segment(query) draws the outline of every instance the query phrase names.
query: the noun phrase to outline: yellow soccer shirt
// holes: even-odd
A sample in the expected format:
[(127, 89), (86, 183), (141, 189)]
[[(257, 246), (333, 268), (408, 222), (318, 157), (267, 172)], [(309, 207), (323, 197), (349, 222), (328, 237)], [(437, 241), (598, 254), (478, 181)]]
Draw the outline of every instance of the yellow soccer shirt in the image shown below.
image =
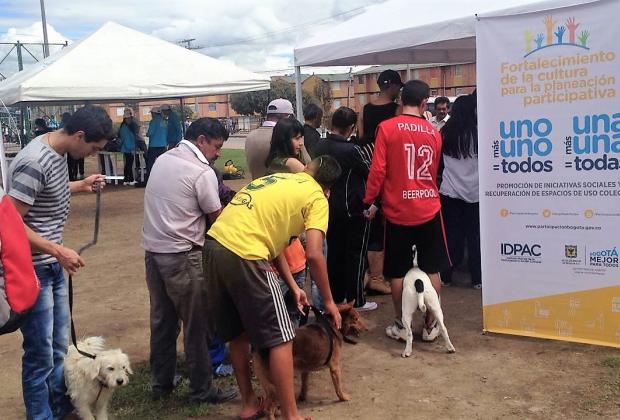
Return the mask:
[(237, 193), (219, 216), (209, 231), (208, 234), (222, 245), (242, 258), (249, 260), (274, 260), (293, 239), (308, 229), (318, 229), (326, 234), (328, 225), (328, 202), (320, 185), (307, 173), (299, 173), (280, 173), (259, 178), (253, 181)]

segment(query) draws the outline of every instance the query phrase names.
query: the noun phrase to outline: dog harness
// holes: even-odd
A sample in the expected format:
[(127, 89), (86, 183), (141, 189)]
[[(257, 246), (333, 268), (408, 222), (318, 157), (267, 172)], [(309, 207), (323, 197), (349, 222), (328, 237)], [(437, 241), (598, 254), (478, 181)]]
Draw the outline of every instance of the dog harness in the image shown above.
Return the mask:
[(304, 306), (304, 315), (300, 321), (300, 327), (307, 323), (310, 310), (314, 313), (317, 323), (309, 324), (308, 327), (318, 328), (326, 333), (329, 339), (329, 349), (327, 357), (325, 362), (322, 366), (327, 366), (332, 357), (334, 345), (334, 337), (336, 333), (329, 319), (321, 310), (316, 307), (312, 305)]

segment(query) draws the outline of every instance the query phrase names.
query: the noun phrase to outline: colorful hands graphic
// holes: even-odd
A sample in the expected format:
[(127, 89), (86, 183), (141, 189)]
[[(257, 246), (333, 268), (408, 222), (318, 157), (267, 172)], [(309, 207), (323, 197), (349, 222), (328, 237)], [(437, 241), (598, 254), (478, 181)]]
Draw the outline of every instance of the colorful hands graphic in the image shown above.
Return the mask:
[(575, 44), (575, 36), (577, 27), (581, 24), (575, 22), (575, 17), (571, 17), (567, 19), (566, 24), (567, 29), (568, 27), (569, 35), (569, 43), (574, 44)]
[(526, 53), (531, 51), (533, 48), (534, 35), (530, 29), (526, 29), (524, 33), (526, 46), (526, 50), (525, 48)]
[(589, 31), (582, 31), (580, 37), (578, 38), (582, 46), (586, 47), (586, 43), (590, 35)]
[(566, 28), (567, 27), (561, 26), (557, 28), (557, 32), (553, 33), (555, 34), (557, 38), (558, 44), (562, 44), (563, 42), (563, 36), (566, 30)]
[(543, 23), (545, 24), (547, 37), (546, 36), (547, 41), (547, 45), (552, 45), (553, 43), (553, 28), (557, 22), (558, 21), (553, 21), (552, 15), (551, 15), (544, 17)]
[(537, 48), (541, 48), (542, 46), (542, 44), (545, 38), (543, 34), (544, 33), (539, 33), (535, 39), (536, 45), (537, 43)]

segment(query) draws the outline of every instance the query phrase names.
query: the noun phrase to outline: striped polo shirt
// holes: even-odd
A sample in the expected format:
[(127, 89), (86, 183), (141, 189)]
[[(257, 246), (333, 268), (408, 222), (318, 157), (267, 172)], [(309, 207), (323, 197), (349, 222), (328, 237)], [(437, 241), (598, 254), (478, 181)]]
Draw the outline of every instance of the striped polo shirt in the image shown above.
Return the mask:
[[(23, 149), (19, 152), (11, 164), (9, 170), (11, 177), (11, 187), (8, 194), (15, 199), (27, 204), (31, 208), (24, 217), (24, 221), (32, 230), (45, 239), (60, 244), (62, 243), (62, 236), (69, 212), (70, 200), (69, 178), (67, 164), (65, 156), (59, 154), (42, 141), (45, 134), (34, 139)], [(56, 262), (55, 258), (49, 255), (33, 251), (32, 256), (34, 266)]]

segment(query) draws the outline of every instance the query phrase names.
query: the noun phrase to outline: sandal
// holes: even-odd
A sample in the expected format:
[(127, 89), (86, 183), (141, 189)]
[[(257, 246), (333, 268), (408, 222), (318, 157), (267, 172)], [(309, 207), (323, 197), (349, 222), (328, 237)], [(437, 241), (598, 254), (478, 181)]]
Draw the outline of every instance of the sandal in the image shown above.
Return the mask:
[(257, 412), (250, 416), (244, 417), (239, 416), (239, 420), (257, 420), (266, 416), (265, 407), (266, 400), (264, 396), (259, 396), (257, 397), (258, 403), (258, 408)]

